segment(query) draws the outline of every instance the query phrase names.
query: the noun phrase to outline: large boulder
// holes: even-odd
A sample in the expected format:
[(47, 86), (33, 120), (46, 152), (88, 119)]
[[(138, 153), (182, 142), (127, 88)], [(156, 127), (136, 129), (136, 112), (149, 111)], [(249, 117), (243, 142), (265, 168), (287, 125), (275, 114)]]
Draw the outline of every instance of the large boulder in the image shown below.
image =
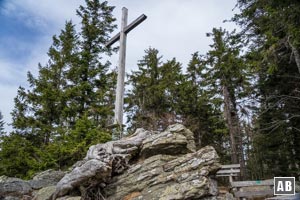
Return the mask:
[(78, 192), (83, 196), (87, 195), (89, 189), (97, 192), (101, 197), (109, 200), (120, 199), (150, 199), (199, 199), (197, 198), (214, 199), (217, 195), (217, 184), (211, 177), (220, 167), (217, 154), (213, 147), (208, 146), (196, 152), (193, 133), (182, 125), (177, 124), (169, 126), (164, 132), (152, 132), (139, 129), (131, 136), (120, 140), (91, 146), (84, 160), (76, 164), (71, 172), (65, 175), (57, 185), (56, 190), (51, 199), (56, 199), (63, 196)]
[(141, 155), (144, 158), (151, 157), (149, 156), (160, 154), (173, 155), (177, 155), (184, 154), (197, 151), (196, 150), (193, 134), (190, 130), (185, 128), (183, 125), (179, 124), (175, 124), (168, 127), (165, 131), (158, 134), (153, 134), (145, 139), (142, 144)]
[(217, 185), (215, 181), (209, 177), (213, 174), (221, 167), (218, 163), (218, 156), (215, 150), (210, 146), (208, 146), (194, 153), (191, 153), (180, 156), (164, 155), (156, 155), (132, 166), (124, 173), (122, 175), (116, 176), (112, 179), (112, 183), (107, 186), (104, 190), (104, 194), (108, 200), (121, 199), (126, 199), (125, 197), (134, 200), (142, 199), (146, 200), (157, 199), (165, 200), (170, 199), (187, 199), (214, 198), (217, 194)]

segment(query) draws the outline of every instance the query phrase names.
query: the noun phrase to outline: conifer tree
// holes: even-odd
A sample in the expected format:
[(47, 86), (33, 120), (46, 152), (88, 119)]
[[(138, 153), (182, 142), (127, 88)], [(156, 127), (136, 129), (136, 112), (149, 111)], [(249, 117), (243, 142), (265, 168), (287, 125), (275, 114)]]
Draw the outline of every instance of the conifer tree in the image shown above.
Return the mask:
[(284, 1), (274, 1), (250, 0), (246, 1), (238, 1), (238, 6), (242, 11), (232, 19), (242, 27), (242, 33), (249, 42), (249, 54), (256, 56), (251, 56), (249, 60), (257, 70), (258, 81), (257, 84), (257, 96), (260, 104), (255, 123), (256, 129), (254, 135), (253, 153), (250, 157), (253, 165), (260, 166), (255, 169), (260, 173), (254, 175), (260, 178), (267, 178), (277, 176), (299, 176), (299, 145), (299, 116), (300, 110), (294, 106), (299, 104), (299, 76), (300, 56), (299, 57), (300, 42), (299, 37), (300, 33), (299, 28), (300, 5), (299, 1), (292, 0)]
[(222, 114), (220, 106), (220, 102), (215, 101), (211, 98), (211, 94), (207, 90), (207, 81), (205, 76), (206, 62), (204, 56), (194, 53), (188, 65), (184, 80), (180, 88), (179, 88), (181, 92), (179, 108), (177, 113), (179, 113), (182, 119), (184, 124), (194, 133), (195, 142), (197, 147), (200, 148), (207, 145), (211, 145), (215, 147), (224, 162), (227, 162), (227, 149), (224, 148), (224, 144), (228, 143), (227, 131)]
[[(31, 89), (26, 90), (22, 87), (19, 88), (17, 97), (15, 99), (15, 107), (12, 113), (13, 119), (13, 126), (14, 130), (5, 140), (2, 151), (4, 170), (7, 176), (19, 170), (18, 176), (29, 177), (34, 173), (49, 168), (60, 168), (64, 167), (69, 163), (56, 163), (61, 160), (60, 156), (55, 152), (61, 150), (57, 148), (52, 152), (48, 149), (55, 144), (68, 133), (69, 128), (70, 114), (68, 113), (69, 101), (66, 94), (68, 83), (67, 75), (71, 69), (75, 67), (78, 60), (78, 37), (75, 31), (74, 25), (70, 21), (65, 23), (65, 28), (59, 36), (53, 36), (53, 43), (48, 52), (49, 60), (45, 66), (39, 65), (39, 72), (36, 78), (28, 71), (28, 81)], [(22, 160), (20, 163), (13, 162), (11, 159)], [(11, 144), (17, 145), (12, 149)], [(15, 155), (14, 159), (8, 154)], [(26, 154), (26, 159), (21, 158)], [(70, 151), (64, 153), (68, 155)], [(22, 170), (18, 169), (23, 166)]]
[(231, 163), (241, 163), (241, 175), (244, 176), (245, 169), (243, 143), (243, 133), (241, 127), (240, 115), (238, 101), (247, 95), (246, 89), (249, 85), (249, 78), (247, 72), (246, 74), (247, 69), (245, 65), (243, 65), (242, 59), (240, 54), (241, 44), (236, 36), (232, 33), (230, 34), (221, 28), (219, 29), (214, 28), (212, 32), (207, 36), (211, 36), (214, 44), (210, 45), (212, 49), (207, 54), (207, 64), (206, 75), (208, 83), (208, 88), (213, 96), (211, 97), (217, 99), (222, 98), (223, 110), (230, 136), (231, 152)]
[(176, 61), (175, 59), (162, 63), (158, 50), (150, 48), (145, 51), (146, 55), (138, 63), (138, 70), (132, 72), (129, 76), (129, 82), (132, 86), (132, 88), (127, 95), (127, 100), (128, 105), (127, 107), (129, 114), (129, 118), (132, 124), (132, 128), (144, 127), (153, 130), (162, 130), (175, 121), (176, 121), (176, 110), (175, 108), (178, 101), (178, 86), (181, 82), (181, 64)]
[[(114, 97), (115, 72), (108, 72), (109, 63), (102, 60), (103, 54), (110, 54), (112, 50), (104, 47), (109, 35), (116, 26), (112, 24), (115, 20), (111, 14), (114, 7), (108, 6), (107, 1), (102, 3), (98, 0), (86, 0), (86, 5), (78, 8), (77, 13), (81, 20), (81, 30), (77, 33), (72, 22), (67, 22), (59, 36), (53, 36), (53, 43), (48, 52), (49, 60), (45, 66), (39, 65), (38, 77), (33, 76), (29, 71), (28, 75), (29, 89), (20, 87), (15, 102), (15, 107), (12, 113), (14, 130), (6, 139), (10, 143), (3, 143), (1, 153), (4, 157), (0, 162), (4, 166), (2, 171), (10, 175), (21, 168), (18, 163), (14, 166), (6, 163), (14, 163), (11, 159), (17, 160), (26, 154), (20, 176), (31, 176), (34, 172), (50, 168), (57, 168), (62, 169), (67, 167), (83, 157), (84, 153), (91, 144), (105, 142), (111, 138), (104, 128), (109, 122), (109, 117), (113, 112), (112, 102)], [(24, 148), (11, 148), (10, 144), (19, 144), (25, 144)], [(13, 154), (14, 158), (7, 156)]]
[(17, 97), (15, 99), (15, 108), (12, 113), (13, 119), (13, 126), (16, 131), (22, 135), (26, 135), (27, 139), (35, 141), (35, 145), (48, 144), (52, 135), (61, 134), (63, 124), (66, 124), (67, 120), (63, 118), (65, 114), (67, 103), (65, 94), (67, 85), (67, 80), (65, 75), (71, 67), (74, 67), (74, 62), (76, 59), (76, 51), (78, 39), (75, 32), (73, 22), (67, 22), (64, 29), (58, 37), (56, 36), (53, 37), (53, 44), (48, 51), (49, 60), (46, 66), (39, 65), (39, 76), (36, 78), (28, 71), (28, 81), (32, 89), (27, 91), (21, 87), (19, 88)]
[(181, 63), (177, 62), (175, 58), (171, 59), (173, 60), (168, 60), (164, 63), (162, 65), (160, 68), (160, 75), (161, 79), (159, 83), (160, 87), (158, 87), (165, 91), (164, 92), (165, 106), (164, 112), (166, 113), (162, 116), (163, 123), (166, 126), (173, 123), (182, 121), (182, 116), (180, 116), (180, 112), (179, 111), (181, 106), (180, 105), (182, 92), (180, 91), (185, 88), (183, 88), (184, 76), (182, 72), (182, 68)]
[(156, 121), (158, 117), (154, 115), (156, 115), (156, 109), (159, 109), (156, 106), (160, 104), (159, 100), (162, 96), (161, 91), (157, 91), (158, 81), (158, 69), (161, 64), (161, 57), (158, 56), (158, 50), (150, 48), (144, 51), (146, 55), (138, 63), (138, 71), (133, 71), (129, 76), (129, 83), (131, 84), (132, 88), (127, 95), (126, 102), (128, 104), (127, 109), (129, 113), (129, 120), (127, 120), (131, 122), (131, 128), (145, 127), (147, 129), (157, 129)]
[(111, 49), (106, 49), (105, 44), (109, 38), (109, 34), (117, 27), (112, 23), (116, 20), (112, 15), (113, 7), (108, 5), (108, 1), (101, 2), (98, 0), (86, 0), (86, 6), (80, 6), (77, 13), (81, 20), (80, 45), (80, 61), (78, 64), (76, 71), (71, 78), (72, 82), (72, 87), (70, 93), (75, 93), (78, 98), (75, 98), (74, 106), (77, 114), (82, 117), (85, 112), (98, 123), (99, 123), (103, 126), (109, 125), (108, 117), (112, 115), (112, 105), (108, 105), (111, 101), (112, 96), (109, 94), (111, 89), (115, 86), (114, 73), (108, 73), (109, 62), (104, 62), (102, 58), (104, 54), (111, 54)]

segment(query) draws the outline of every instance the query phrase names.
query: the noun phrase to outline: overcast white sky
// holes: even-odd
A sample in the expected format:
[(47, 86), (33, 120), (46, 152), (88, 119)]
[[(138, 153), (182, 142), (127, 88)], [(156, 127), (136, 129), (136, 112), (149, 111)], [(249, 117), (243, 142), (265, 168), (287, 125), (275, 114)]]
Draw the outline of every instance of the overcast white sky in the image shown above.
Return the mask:
[[(109, 4), (116, 6), (114, 13), (119, 27), (122, 7), (127, 7), (129, 11), (128, 24), (142, 14), (147, 15), (148, 19), (129, 33), (127, 39), (127, 47), (126, 72), (136, 69), (136, 63), (144, 54), (144, 50), (151, 46), (159, 50), (164, 59), (170, 59), (174, 57), (185, 66), (191, 57), (191, 54), (197, 51), (203, 54), (209, 49), (210, 40), (206, 37), (206, 33), (211, 31), (213, 27), (223, 27), (228, 30), (232, 30), (236, 27), (231, 23), (223, 23), (223, 20), (230, 19), (237, 10), (232, 11), (237, 0), (109, 0)], [(10, 112), (12, 111), (14, 104), (13, 100), (16, 95), (19, 86), (27, 87), (27, 70), (37, 74), (37, 67), (39, 62), (43, 64), (47, 61), (47, 52), (52, 42), (52, 35), (59, 34), (64, 25), (65, 21), (72, 19), (76, 24), (78, 21), (75, 12), (79, 5), (85, 2), (81, 0), (0, 0), (0, 110), (4, 116), (5, 122), (10, 123), (11, 119)], [(118, 56), (114, 55), (111, 59), (113, 66), (117, 66), (117, 60)], [(11, 130), (10, 126), (6, 125), (6, 130)]]

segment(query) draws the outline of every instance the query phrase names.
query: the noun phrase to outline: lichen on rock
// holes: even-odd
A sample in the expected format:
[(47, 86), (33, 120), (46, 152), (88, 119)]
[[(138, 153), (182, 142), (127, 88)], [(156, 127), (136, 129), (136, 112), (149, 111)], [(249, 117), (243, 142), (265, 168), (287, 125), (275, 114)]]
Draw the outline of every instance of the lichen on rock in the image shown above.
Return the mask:
[(56, 191), (53, 196), (53, 200), (69, 193), (73, 190), (79, 190), (79, 187), (89, 188), (96, 187), (102, 191), (101, 195), (109, 200), (122, 199), (192, 199), (206, 197), (213, 197), (217, 195), (217, 187), (216, 182), (209, 176), (216, 172), (220, 166), (218, 162), (219, 157), (213, 147), (208, 146), (197, 151), (196, 150), (192, 131), (179, 124), (169, 126), (164, 132), (150, 132), (139, 128), (132, 136), (116, 141), (112, 141), (104, 144), (100, 144), (90, 147), (86, 157), (82, 163), (76, 167), (69, 173), (57, 184)]
[(111, 141), (104, 144), (98, 144), (90, 147), (85, 158), (81, 161), (74, 164), (67, 173), (59, 171), (48, 170), (35, 176), (33, 180), (27, 181), (19, 179), (4, 177), (0, 178), (0, 197), (6, 199), (33, 199), (37, 200), (48, 199), (66, 200), (79, 199), (126, 200), (142, 200), (201, 199), (205, 199), (209, 200), (216, 199), (217, 193), (217, 183), (212, 177), (220, 167), (218, 155), (213, 147), (207, 146), (197, 151), (196, 150), (192, 132), (182, 125), (178, 124), (170, 125), (164, 132), (156, 132), (139, 129), (132, 135), (116, 141)]

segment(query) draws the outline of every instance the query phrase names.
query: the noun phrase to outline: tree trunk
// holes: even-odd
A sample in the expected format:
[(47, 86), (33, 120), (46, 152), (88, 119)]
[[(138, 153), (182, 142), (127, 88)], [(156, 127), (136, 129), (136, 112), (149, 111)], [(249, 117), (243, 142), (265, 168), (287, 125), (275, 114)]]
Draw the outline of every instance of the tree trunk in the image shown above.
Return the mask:
[(240, 179), (244, 179), (242, 178), (245, 177), (245, 163), (244, 159), (243, 142), (242, 134), (238, 115), (236, 107), (236, 102), (230, 97), (228, 87), (225, 85), (223, 85), (224, 105), (224, 112), (227, 124), (229, 129), (231, 145), (231, 161), (234, 165), (235, 164), (239, 163), (241, 167), (240, 166), (241, 171), (240, 176), (241, 174)]
[(232, 164), (237, 164), (238, 162), (237, 150), (236, 137), (236, 132), (233, 123), (230, 111), (231, 111), (231, 102), (227, 86), (223, 85), (224, 106), (224, 112), (226, 121), (229, 131), (230, 135), (231, 151), (231, 160)]
[(298, 70), (298, 71), (300, 75), (300, 54), (296, 47), (289, 41), (289, 40), (288, 38), (288, 42), (292, 50), (292, 52), (294, 56), (295, 60)]
[(238, 139), (238, 152), (240, 167), (240, 179), (243, 180), (245, 178), (246, 172), (245, 162), (244, 155), (243, 137), (242, 130), (241, 130), (239, 118), (237, 114), (237, 110), (235, 108), (235, 113), (234, 120), (236, 124), (236, 128), (237, 132), (236, 132)]

